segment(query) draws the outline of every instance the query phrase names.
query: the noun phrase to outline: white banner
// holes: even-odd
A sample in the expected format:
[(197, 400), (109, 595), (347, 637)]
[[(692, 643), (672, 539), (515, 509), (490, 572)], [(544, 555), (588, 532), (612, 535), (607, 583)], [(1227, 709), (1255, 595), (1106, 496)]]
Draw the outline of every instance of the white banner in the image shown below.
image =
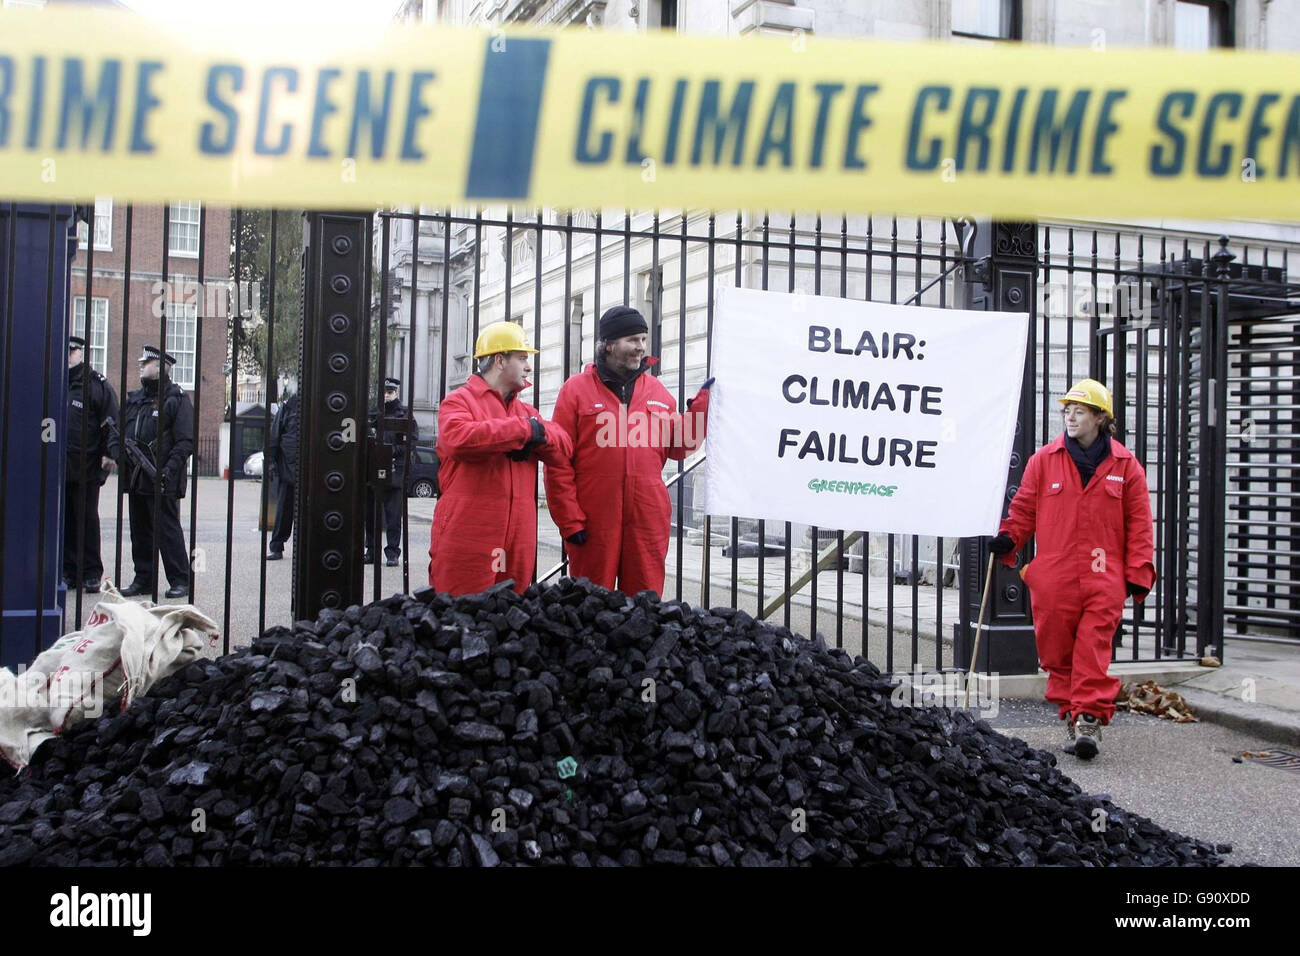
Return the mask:
[(714, 384), (710, 395), (705, 490), (709, 514), (798, 522), (824, 528), (958, 537), (995, 534), (1000, 520), (1021, 391), (1028, 318), (1026, 314), (902, 306), (802, 294), (726, 289), (721, 293), (713, 328)]

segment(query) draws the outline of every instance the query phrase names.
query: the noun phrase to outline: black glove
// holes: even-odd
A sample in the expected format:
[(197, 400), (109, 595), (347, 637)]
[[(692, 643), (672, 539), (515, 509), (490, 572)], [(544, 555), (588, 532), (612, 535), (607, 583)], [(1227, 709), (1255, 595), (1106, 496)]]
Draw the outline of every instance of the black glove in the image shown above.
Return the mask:
[(539, 445), (543, 445), (547, 443), (545, 428), (541, 420), (532, 416), (529, 420), (532, 431), (532, 435), (529, 444), (534, 446)]
[(531, 433), (530, 438), (521, 449), (506, 453), (508, 457), (515, 461), (525, 461), (535, 447), (547, 444), (545, 428), (541, 421), (535, 417), (530, 417)]
[(588, 535), (584, 528), (576, 532), (565, 539), (568, 543), (580, 546), (585, 544), (588, 539)]
[(176, 494), (178, 477), (177, 473), (169, 469), (163, 472), (163, 478), (161, 490), (163, 495), (169, 496)]
[(1143, 599), (1149, 593), (1149, 589), (1140, 586), (1130, 581), (1126, 581), (1127, 596)]
[(1015, 550), (1014, 540), (1007, 533), (1002, 532), (989, 541), (989, 549), (991, 553), (997, 556), (1003, 556)]

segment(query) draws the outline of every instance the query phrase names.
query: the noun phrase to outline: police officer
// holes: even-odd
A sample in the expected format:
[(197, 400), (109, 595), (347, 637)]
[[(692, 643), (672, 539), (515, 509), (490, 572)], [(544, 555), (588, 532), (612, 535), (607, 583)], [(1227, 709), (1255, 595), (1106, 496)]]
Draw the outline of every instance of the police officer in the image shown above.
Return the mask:
[(67, 464), (65, 483), (65, 508), (63, 574), (66, 585), (71, 590), (81, 587), (88, 593), (99, 593), (102, 573), (99, 508), (100, 489), (112, 468), (118, 452), (118, 402), (115, 393), (103, 375), (87, 366), (84, 361), (85, 339), (73, 335), (69, 340), (68, 371)]
[[(402, 544), (402, 505), (404, 492), (404, 448), (406, 436), (400, 433), (392, 436), (392, 441), (395, 446), (392, 468), (386, 478), (382, 480), (379, 491), (384, 518), (387, 545), (384, 550), (387, 567), (397, 566)], [(390, 377), (385, 379), (383, 417), (402, 418), (408, 415), (399, 398), (400, 379)], [(375, 490), (367, 489), (365, 530), (365, 561), (372, 561), (371, 549), (374, 530)], [(378, 434), (379, 414), (372, 408), (369, 421), (372, 436)]]
[[(175, 382), (161, 377), (161, 361), (174, 366), (176, 359), (170, 355), (162, 355), (155, 346), (145, 345), (139, 359), (141, 388), (129, 392), (122, 418), (120, 462), (128, 495), (134, 581), (120, 593), (129, 597), (154, 591), (154, 560), (160, 551), (170, 588), (164, 593), (167, 598), (185, 597), (189, 589), (189, 563), (179, 516), (179, 499), (185, 495), (188, 460), (194, 448), (194, 411), (189, 399)], [(160, 523), (155, 527), (155, 488), (161, 488)]]
[(283, 559), (283, 548), (291, 533), (295, 503), (295, 486), (298, 480), (300, 445), (300, 397), (295, 393), (282, 402), (272, 425), (270, 440), (271, 453), (270, 472), (277, 485), (276, 515), (273, 533), (268, 546), (267, 560)]

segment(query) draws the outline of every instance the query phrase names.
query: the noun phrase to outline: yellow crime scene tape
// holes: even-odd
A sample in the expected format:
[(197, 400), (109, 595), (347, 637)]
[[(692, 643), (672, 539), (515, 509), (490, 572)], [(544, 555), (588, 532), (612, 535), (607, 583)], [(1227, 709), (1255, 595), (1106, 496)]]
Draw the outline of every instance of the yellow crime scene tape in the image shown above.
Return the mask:
[(392, 203), (471, 205), (502, 201), (523, 206), (869, 211), (943, 215), (1300, 219), (1300, 56), (1234, 52), (1192, 54), (1150, 49), (1083, 49), (857, 41), (806, 36), (733, 39), (581, 30), (504, 32), (437, 26), (302, 28), (285, 35), (238, 24), (187, 26), (108, 11), (14, 8), (0, 12), (0, 194), (15, 200), (66, 200), (105, 196), (141, 203), (193, 198), (215, 203), (357, 209)]

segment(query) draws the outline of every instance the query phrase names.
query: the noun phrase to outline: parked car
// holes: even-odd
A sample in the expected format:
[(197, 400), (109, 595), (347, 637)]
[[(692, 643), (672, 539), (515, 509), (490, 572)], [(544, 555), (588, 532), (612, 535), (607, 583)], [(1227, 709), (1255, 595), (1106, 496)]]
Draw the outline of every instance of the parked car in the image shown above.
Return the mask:
[(245, 461), (243, 467), (243, 471), (246, 476), (257, 478), (263, 478), (263, 468), (264, 452), (258, 451), (249, 456)]
[(412, 448), (409, 470), (407, 476), (407, 497), (434, 498), (439, 493), (438, 478), (439, 460), (433, 445), (417, 445)]

